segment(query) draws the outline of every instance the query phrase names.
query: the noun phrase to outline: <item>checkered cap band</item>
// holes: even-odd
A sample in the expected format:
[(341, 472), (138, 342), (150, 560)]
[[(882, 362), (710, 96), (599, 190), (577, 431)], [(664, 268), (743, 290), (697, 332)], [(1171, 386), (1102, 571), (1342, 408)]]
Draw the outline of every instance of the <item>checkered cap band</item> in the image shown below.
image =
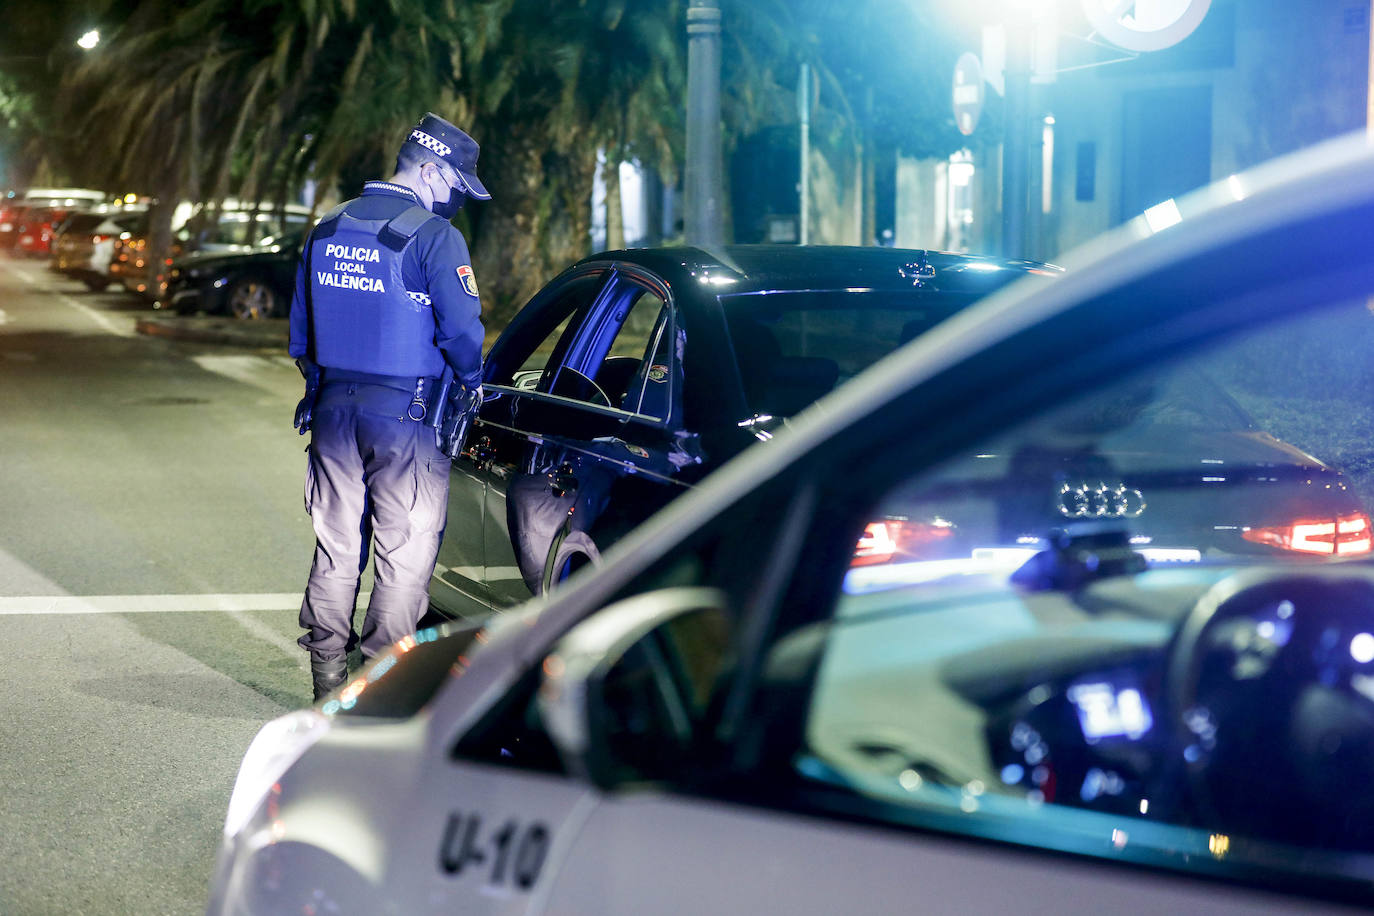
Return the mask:
[(424, 293), (409, 291), (407, 291), (407, 294), (410, 299), (422, 305), (431, 305), (431, 300), (430, 296)]
[(441, 157), (448, 157), (453, 151), (451, 147), (429, 134), (417, 128), (412, 130), (410, 139), (429, 149)]

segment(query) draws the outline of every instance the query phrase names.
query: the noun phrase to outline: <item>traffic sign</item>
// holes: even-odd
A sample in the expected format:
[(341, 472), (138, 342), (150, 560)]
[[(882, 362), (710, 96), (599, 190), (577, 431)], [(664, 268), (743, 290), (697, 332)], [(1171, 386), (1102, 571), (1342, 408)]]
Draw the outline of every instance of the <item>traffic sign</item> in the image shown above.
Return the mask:
[(1101, 37), (1123, 49), (1136, 52), (1157, 51), (1180, 42), (1195, 30), (1207, 13), (1211, 0), (1082, 0), (1082, 6), (1089, 21)]

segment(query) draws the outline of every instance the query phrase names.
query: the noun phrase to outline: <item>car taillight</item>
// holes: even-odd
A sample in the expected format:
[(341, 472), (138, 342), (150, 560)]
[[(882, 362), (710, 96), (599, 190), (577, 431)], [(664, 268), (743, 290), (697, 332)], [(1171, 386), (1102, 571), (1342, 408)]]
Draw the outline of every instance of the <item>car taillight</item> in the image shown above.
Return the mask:
[(893, 536), (902, 523), (896, 522), (881, 521), (868, 524), (858, 540), (851, 565), (856, 566), (889, 562), (897, 549), (897, 539)]
[(109, 240), (112, 236), (105, 234), (92, 235), (92, 244), (99, 244)]
[(1362, 512), (1330, 519), (1305, 519), (1285, 525), (1245, 529), (1242, 535), (1246, 540), (1297, 552), (1331, 555), (1348, 555), (1368, 553), (1374, 545), (1371, 540), (1371, 525), (1369, 517)]
[(921, 547), (948, 537), (953, 533), (953, 525), (938, 519), (934, 522), (916, 522), (908, 520), (886, 519), (869, 523), (858, 540), (851, 562), (851, 567), (881, 564), (890, 562), (899, 554), (919, 555)]

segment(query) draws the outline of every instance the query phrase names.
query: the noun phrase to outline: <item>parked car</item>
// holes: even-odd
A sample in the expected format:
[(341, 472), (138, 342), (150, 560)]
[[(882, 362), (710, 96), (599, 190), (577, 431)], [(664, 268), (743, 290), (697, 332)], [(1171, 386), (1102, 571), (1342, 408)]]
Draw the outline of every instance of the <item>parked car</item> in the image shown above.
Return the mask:
[(598, 255), (579, 262), (549, 284), (513, 320), (485, 358), (485, 402), (451, 478), (449, 517), (468, 521), (448, 527), (430, 600), (441, 613), (459, 615), (515, 604), (547, 590), (686, 488), (749, 444), (770, 437), (792, 415), (900, 345), (992, 291), (1022, 276), (1057, 274), (1051, 265), (946, 253), (873, 248), (734, 246), (714, 255), (697, 249), (643, 249)]
[(173, 238), (169, 254), (157, 265), (149, 247), (150, 240), (146, 233), (130, 238), (120, 253), (123, 257), (116, 272), (126, 289), (156, 306), (166, 301), (169, 270), (176, 258), (200, 251), (220, 252), (245, 251), (262, 243), (263, 239), (279, 235), (292, 228), (304, 228), (309, 214), (309, 209), (289, 204), (281, 214), (265, 204), (256, 212), (235, 201), (227, 201), (217, 210), (210, 210), (203, 204), (179, 206), (173, 220)]
[[(1210, 453), (1180, 435), (1178, 448), (1122, 449), (1155, 403), (1193, 409), (1150, 394), (1203, 373), (1305, 450), (1346, 449), (1347, 486), (1367, 495), (1374, 321), (1374, 159), (1364, 139), (1310, 151), (1176, 202), (1181, 220), (1152, 229), (1144, 220), (1065, 258), (1066, 273), (1052, 282), (1022, 282), (961, 311), (804, 411), (772, 440), (749, 448), (577, 574), (563, 589), (490, 619), (422, 630), (375, 659), (319, 706), (268, 723), (245, 755), (229, 805), (209, 913), (366, 911), (482, 913), (975, 912), (1365, 913), (1374, 902), (1374, 792), (1364, 774), (1374, 753), (1374, 566), (1365, 521), (1343, 520), (1340, 504), (1186, 557), (1146, 556), (1134, 539), (1154, 515), (1189, 514), (1188, 502), (1286, 503), (1297, 496), (1286, 465), (1273, 466), (1274, 442)], [(1005, 508), (1058, 500), (1064, 456), (1129, 458), (1151, 486), (1118, 511), (1061, 518), (1026, 561), (970, 550), (929, 558), (918, 551), (881, 564), (855, 564), (875, 520), (909, 519), (1000, 543)], [(1121, 506), (1113, 486), (1064, 505)], [(1283, 273), (1254, 268), (1283, 251)], [(1314, 472), (1312, 493), (1343, 482)]]
[(67, 207), (25, 205), (20, 211), (16, 221), (14, 251), (18, 255), (34, 258), (48, 257), (51, 253), (52, 245), (59, 226), (63, 223), (76, 211)]
[(75, 213), (64, 223), (54, 245), (51, 266), (56, 270), (82, 282), (93, 291), (105, 290), (115, 279), (109, 271), (114, 257), (116, 243), (122, 234), (136, 232), (146, 221), (146, 208), (109, 206), (94, 210)]
[(304, 232), (302, 226), (262, 240), (259, 244), (240, 251), (200, 251), (175, 259), (171, 266), (166, 291), (156, 307), (186, 314), (202, 311), (211, 314), (225, 314), (242, 319), (258, 319), (284, 316), (291, 300)]
[(73, 213), (103, 203), (108, 198), (104, 192), (88, 189), (66, 188), (30, 188), (12, 198), (6, 209), (15, 208), (0, 219), (0, 246), (7, 243), (16, 253), (31, 257), (48, 257), (57, 228)]
[(7, 251), (13, 248), (18, 233), (19, 221), (23, 208), (22, 198), (17, 196), (0, 199), (0, 251)]

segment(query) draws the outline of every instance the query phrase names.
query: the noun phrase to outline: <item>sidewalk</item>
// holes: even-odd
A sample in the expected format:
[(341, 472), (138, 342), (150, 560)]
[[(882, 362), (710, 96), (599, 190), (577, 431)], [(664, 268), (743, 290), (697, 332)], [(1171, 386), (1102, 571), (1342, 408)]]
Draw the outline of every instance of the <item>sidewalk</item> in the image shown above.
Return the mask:
[(288, 339), (288, 322), (284, 319), (242, 320), (219, 317), (182, 316), (166, 314), (139, 318), (136, 324), (137, 331), (142, 334), (179, 339), (195, 342), (275, 350), (286, 353)]
[[(138, 318), (136, 328), (139, 334), (172, 338), (194, 342), (279, 351), (286, 353), (290, 326), (285, 318), (276, 319), (242, 320), (224, 317), (184, 316), (164, 312)], [(484, 353), (489, 350), (502, 329), (487, 327), (483, 347)]]

